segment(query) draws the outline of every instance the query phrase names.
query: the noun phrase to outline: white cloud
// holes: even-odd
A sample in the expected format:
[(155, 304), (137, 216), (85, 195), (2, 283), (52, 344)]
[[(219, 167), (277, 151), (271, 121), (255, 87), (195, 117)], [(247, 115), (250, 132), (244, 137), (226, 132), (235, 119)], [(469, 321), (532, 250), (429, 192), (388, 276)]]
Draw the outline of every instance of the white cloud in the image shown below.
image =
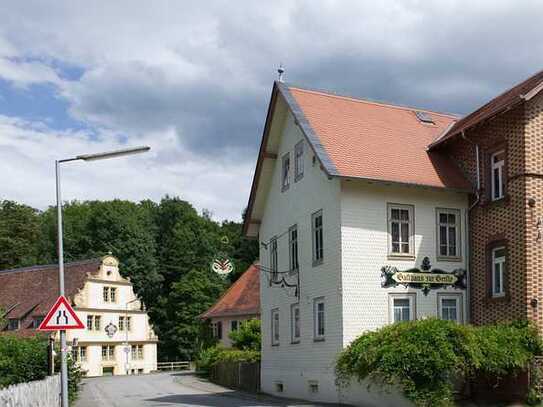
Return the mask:
[[(137, 199), (177, 193), (220, 216), (238, 217), (247, 200), (253, 168), (276, 66), (283, 61), (287, 81), (364, 97), (460, 113), (464, 113), (543, 66), (543, 44), (528, 39), (541, 38), (543, 30), (538, 18), (543, 12), (543, 2), (528, 0), (521, 3), (503, 0), (444, 0), (437, 2), (417, 0), (364, 1), (303, 1), (280, 0), (272, 2), (177, 1), (157, 0), (152, 2), (125, 0), (94, 2), (60, 0), (53, 2), (0, 2), (0, 77), (22, 87), (37, 83), (53, 83), (57, 96), (65, 100), (70, 115), (92, 127), (100, 137), (100, 142), (79, 131), (56, 132), (4, 117), (0, 167), (14, 176), (0, 175), (2, 190), (23, 201), (43, 205), (51, 203), (53, 188), (41, 186), (40, 182), (52, 182), (42, 175), (53, 170), (42, 165), (54, 158), (52, 152), (65, 154), (146, 142), (153, 144), (154, 155), (101, 164), (91, 169), (76, 163), (65, 173), (82, 175), (86, 182), (69, 184), (77, 198), (121, 196)], [(84, 72), (74, 80), (62, 80), (62, 64), (80, 67)], [(34, 153), (24, 161), (22, 156), (27, 149)], [(98, 168), (108, 175), (95, 179)]]
[[(235, 163), (223, 160), (219, 157), (212, 161), (198, 156), (183, 148), (172, 130), (158, 133), (150, 133), (144, 137), (131, 139), (130, 145), (149, 145), (153, 149), (149, 153), (123, 158), (92, 162), (75, 162), (63, 164), (62, 175), (63, 200), (106, 199), (128, 199), (136, 201), (148, 198), (157, 201), (166, 194), (177, 195), (189, 201), (199, 210), (210, 209), (217, 219), (240, 219), (242, 203), (248, 195), (247, 179), (251, 177), (252, 163)], [(82, 131), (74, 132), (55, 132), (42, 123), (36, 123), (0, 116), (0, 149), (2, 156), (0, 163), (0, 199), (13, 199), (42, 209), (55, 202), (54, 160), (86, 153), (113, 150), (127, 147), (122, 138), (108, 133), (100, 134), (97, 138)]]

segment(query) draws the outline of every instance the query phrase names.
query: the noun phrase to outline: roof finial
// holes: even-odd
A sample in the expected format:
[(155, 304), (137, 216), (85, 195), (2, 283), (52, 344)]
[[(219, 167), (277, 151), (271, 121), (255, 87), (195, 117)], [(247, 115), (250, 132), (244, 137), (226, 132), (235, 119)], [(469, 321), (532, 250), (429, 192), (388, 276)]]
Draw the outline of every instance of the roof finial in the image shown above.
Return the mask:
[(278, 76), (278, 80), (279, 82), (283, 82), (283, 75), (285, 71), (281, 63), (278, 69), (277, 68)]

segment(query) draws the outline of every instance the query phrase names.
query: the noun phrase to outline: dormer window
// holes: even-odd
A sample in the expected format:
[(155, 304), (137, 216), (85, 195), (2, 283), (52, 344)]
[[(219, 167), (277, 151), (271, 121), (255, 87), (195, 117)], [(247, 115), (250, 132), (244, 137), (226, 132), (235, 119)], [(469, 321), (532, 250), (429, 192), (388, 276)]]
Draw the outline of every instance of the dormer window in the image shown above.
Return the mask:
[(504, 178), (505, 152), (504, 150), (495, 153), (491, 155), (491, 200), (494, 201), (504, 198), (505, 185)]
[(290, 165), (290, 153), (287, 153), (283, 156), (282, 161), (282, 191), (286, 191), (289, 187)]

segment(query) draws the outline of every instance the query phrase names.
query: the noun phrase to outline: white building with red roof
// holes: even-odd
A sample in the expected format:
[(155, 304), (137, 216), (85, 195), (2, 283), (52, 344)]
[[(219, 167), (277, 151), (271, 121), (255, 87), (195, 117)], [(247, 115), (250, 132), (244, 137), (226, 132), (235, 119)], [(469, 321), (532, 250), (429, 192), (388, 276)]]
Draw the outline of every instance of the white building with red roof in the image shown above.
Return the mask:
[(233, 283), (217, 301), (214, 305), (201, 315), (202, 319), (211, 321), (214, 335), (221, 345), (225, 347), (231, 347), (231, 341), (229, 335), (232, 331), (236, 331), (242, 322), (252, 319), (260, 319), (260, 280), (258, 263), (254, 263)]
[[(115, 257), (108, 255), (101, 258), (65, 263), (65, 277), (66, 295), (80, 320), (85, 324), (85, 329), (67, 330), (67, 338), (73, 358), (86, 376), (118, 375), (150, 373), (157, 370), (157, 348), (158, 340), (144, 306), (136, 295), (129, 279), (122, 277), (119, 271), (119, 262)], [(58, 297), (58, 264), (34, 266), (0, 271), (0, 310), (4, 310), (7, 325), (0, 328), (0, 334), (27, 336), (37, 335), (36, 330)], [(59, 339), (58, 332), (54, 332), (55, 340)]]
[(260, 241), (260, 278), (263, 337), (261, 384), (263, 391), (272, 394), (320, 401), (372, 405), (399, 405), (397, 396), (367, 391), (364, 383), (342, 388), (336, 386), (334, 368), (338, 353), (363, 332), (376, 329), (392, 322), (434, 316), (464, 322), (468, 316), (466, 221), (471, 186), (455, 163), (448, 156), (427, 150), (427, 146), (447, 131), (458, 118), (453, 115), (345, 97), (275, 82), (273, 89), (244, 225), (245, 234)]

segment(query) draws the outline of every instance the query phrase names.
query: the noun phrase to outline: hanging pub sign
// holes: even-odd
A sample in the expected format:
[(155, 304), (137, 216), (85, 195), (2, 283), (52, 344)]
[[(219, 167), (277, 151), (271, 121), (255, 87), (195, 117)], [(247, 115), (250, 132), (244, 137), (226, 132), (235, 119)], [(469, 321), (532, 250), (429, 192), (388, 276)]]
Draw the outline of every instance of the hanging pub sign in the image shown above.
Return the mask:
[(398, 270), (395, 266), (383, 266), (381, 269), (382, 288), (394, 287), (401, 285), (414, 288), (421, 289), (426, 296), (432, 289), (437, 289), (449, 286), (459, 289), (466, 289), (466, 271), (463, 269), (456, 269), (450, 273), (436, 268), (432, 269), (429, 258), (425, 257), (423, 260), (420, 268), (414, 268), (403, 271)]
[(234, 265), (232, 261), (225, 252), (224, 252), (229, 244), (229, 240), (227, 236), (223, 236), (221, 239), (221, 243), (223, 251), (219, 251), (216, 255), (211, 264), (211, 270), (216, 273), (222, 276), (225, 276), (229, 274), (234, 271)]

